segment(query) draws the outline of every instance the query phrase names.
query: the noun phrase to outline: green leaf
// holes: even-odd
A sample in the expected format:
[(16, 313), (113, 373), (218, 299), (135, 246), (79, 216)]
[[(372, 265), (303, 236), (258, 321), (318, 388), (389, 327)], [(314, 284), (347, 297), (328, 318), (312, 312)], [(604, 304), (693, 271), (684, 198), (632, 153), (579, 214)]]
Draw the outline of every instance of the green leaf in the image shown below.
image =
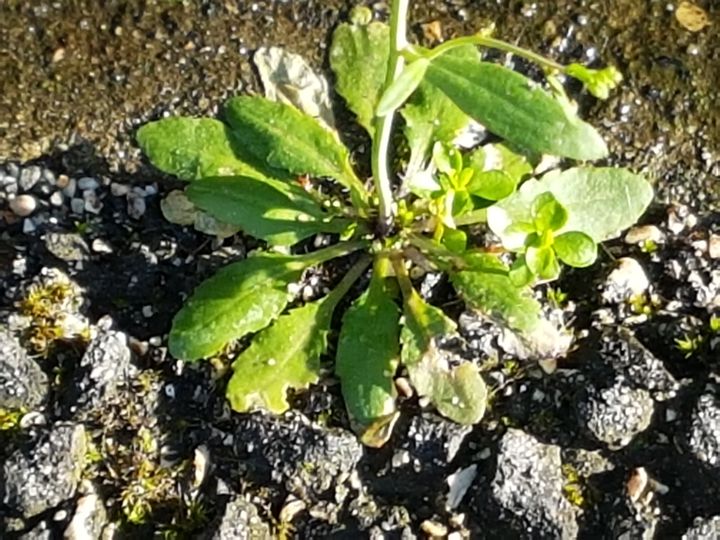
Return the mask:
[(500, 170), (493, 170), (483, 172), (475, 171), (472, 178), (468, 184), (467, 189), (470, 194), (492, 201), (496, 201), (504, 198), (512, 194), (515, 189), (516, 183), (510, 175)]
[(560, 260), (572, 267), (583, 268), (592, 265), (595, 261), (597, 257), (597, 244), (587, 235), (581, 232), (571, 231), (555, 237), (553, 245), (555, 252)]
[(544, 192), (537, 196), (533, 202), (531, 208), (535, 230), (539, 232), (552, 231), (556, 231), (562, 228), (568, 220), (568, 214), (566, 210), (550, 192)]
[(580, 167), (561, 172), (553, 171), (543, 176), (540, 180), (531, 179), (522, 184), (517, 192), (488, 209), (488, 223), (492, 231), (500, 238), (507, 249), (521, 249), (526, 239), (526, 233), (507, 230), (515, 223), (532, 222), (532, 203), (537, 196), (549, 191), (568, 213), (568, 220), (558, 232), (577, 231), (585, 233), (597, 243), (615, 237), (624, 229), (635, 223), (649, 205), (653, 195), (652, 187), (645, 179), (625, 169)]
[(467, 236), (465, 232), (457, 229), (445, 228), (441, 242), (446, 247), (451, 251), (457, 253), (462, 253), (466, 250), (467, 244)]
[(289, 407), (286, 394), (288, 389), (303, 389), (318, 381), (320, 372), (320, 357), (326, 350), (332, 312), (324, 298), (292, 310), (256, 336), (251, 344), (233, 363), (233, 375), (229, 381), (226, 393), (233, 409), (239, 412), (262, 409), (278, 414), (286, 411)]
[(393, 81), (387, 88), (383, 94), (377, 107), (376, 116), (382, 117), (395, 110), (403, 104), (417, 88), (421, 82), (429, 65), (429, 60), (425, 58), (419, 58), (405, 67), (398, 78)]
[(263, 254), (226, 266), (200, 285), (174, 319), (169, 338), (169, 351), (176, 358), (190, 361), (213, 355), (221, 350), (228, 343), (265, 327), (282, 312), (290, 298), (287, 285), (298, 280), (309, 263), (295, 257), (270, 254)]
[(474, 364), (465, 362), (451, 369), (446, 358), (436, 346), (437, 341), (455, 332), (457, 325), (440, 310), (424, 302), (413, 289), (405, 299), (405, 321), (401, 334), (402, 351), (401, 358), (408, 371), (411, 383), (419, 395), (428, 397), (441, 414), (457, 422), (465, 424), (473, 424), (479, 421), (484, 414), (487, 401), (487, 391), (483, 380)]
[[(527, 266), (534, 274), (544, 280), (552, 280), (557, 278), (560, 272), (560, 268), (552, 248), (550, 247), (531, 247), (526, 250), (525, 258)], [(513, 283), (518, 283), (514, 279)]]
[(491, 143), (483, 146), (467, 154), (465, 158), (467, 166), (476, 171), (484, 172), (495, 171), (501, 171), (510, 176), (516, 185), (532, 174), (534, 168), (527, 157), (510, 149), (507, 145), (499, 143)]
[(532, 272), (528, 267), (524, 255), (520, 255), (513, 263), (511, 266), (508, 274), (511, 281), (516, 287), (520, 288), (531, 284), (534, 280), (534, 276)]
[(459, 108), (494, 133), (528, 150), (582, 160), (598, 159), (607, 155), (607, 148), (602, 138), (595, 129), (575, 116), (570, 110), (528, 78), (504, 67), (483, 61), (462, 59), (445, 54), (432, 60), (424, 79), (447, 95)]
[(292, 245), (319, 232), (340, 233), (350, 225), (350, 221), (345, 219), (333, 219), (299, 186), (285, 182), (238, 177), (224, 177), (222, 178), (210, 178), (191, 184), (187, 190), (188, 198), (199, 207), (223, 222), (239, 226), (248, 234), (264, 240), (274, 245)]
[(350, 110), (356, 114), (358, 121), (372, 137), (374, 129), (375, 110), (380, 99), (387, 73), (389, 44), (389, 27), (385, 24), (377, 22), (369, 22), (372, 18), (372, 13), (366, 8), (357, 8), (351, 17), (353, 22), (340, 24), (334, 32), (330, 53), (330, 65), (336, 77), (335, 88), (346, 101)]
[(139, 129), (136, 136), (138, 143), (153, 165), (164, 172), (177, 176), (180, 180), (192, 181), (211, 176), (241, 175), (257, 178), (285, 178), (286, 174), (281, 171), (274, 171), (243, 148), (234, 138), (228, 127), (216, 119), (204, 118), (173, 117), (146, 124)]
[(307, 174), (317, 177), (331, 177), (350, 189), (359, 200), (364, 200), (366, 193), (364, 188), (352, 169), (347, 148), (341, 144), (336, 135), (325, 128), (315, 119), (286, 104), (273, 102), (261, 97), (241, 96), (229, 100), (225, 107), (226, 116), (235, 136), (256, 156), (267, 161), (271, 166), (284, 169), (294, 174)]
[[(405, 121), (404, 132), (410, 148), (410, 156), (406, 172), (406, 177), (411, 178), (424, 167), (432, 146), (435, 141), (451, 143), (470, 122), (470, 118), (463, 112), (447, 97), (440, 91), (423, 81), (419, 86), (408, 102), (400, 111)], [(448, 54), (462, 58), (479, 59), (479, 54), (475, 46), (453, 48)]]
[[(373, 277), (370, 288), (352, 304), (344, 316), (338, 344), (335, 370), (341, 382), (343, 395), (348, 412), (362, 434), (380, 419), (392, 417), (396, 410), (395, 401), (396, 395), (394, 376), (398, 361), (399, 313), (395, 303), (384, 287), (381, 278)], [(364, 438), (372, 446), (382, 446), (386, 440), (374, 438)]]
[(480, 311), (511, 329), (524, 333), (532, 332), (541, 320), (541, 306), (533, 297), (529, 288), (520, 288), (514, 285), (507, 272), (503, 273), (485, 270), (466, 270), (451, 274), (451, 280), (454, 286), (461, 296), (470, 307)]

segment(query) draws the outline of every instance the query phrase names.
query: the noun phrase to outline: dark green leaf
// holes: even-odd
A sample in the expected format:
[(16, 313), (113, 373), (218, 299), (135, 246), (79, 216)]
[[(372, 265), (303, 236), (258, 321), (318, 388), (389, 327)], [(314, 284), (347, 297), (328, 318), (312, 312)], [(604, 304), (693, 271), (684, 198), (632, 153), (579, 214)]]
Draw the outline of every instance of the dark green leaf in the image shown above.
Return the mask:
[(567, 107), (540, 88), (538, 84), (517, 73), (498, 65), (478, 60), (461, 59), (445, 54), (433, 60), (426, 73), (425, 80), (446, 94), (459, 108), (493, 132), (511, 142), (529, 150), (583, 160), (599, 159), (607, 155), (607, 148), (602, 138), (595, 129), (575, 116)]
[(289, 105), (270, 101), (262, 97), (241, 96), (229, 100), (226, 105), (226, 116), (235, 136), (256, 156), (266, 160), (271, 166), (284, 169), (294, 174), (307, 174), (318, 177), (332, 177), (350, 189), (355, 195), (363, 199), (365, 195), (364, 187), (355, 175), (350, 164), (348, 150), (341, 144), (336, 135), (324, 128), (318, 121)]
[(149, 123), (141, 127), (137, 133), (137, 142), (154, 166), (166, 173), (174, 175), (183, 180), (190, 181), (212, 176), (240, 175), (258, 178), (285, 178), (286, 174), (280, 171), (270, 169), (264, 162), (248, 152), (234, 138), (227, 126), (218, 120), (206, 118), (173, 117)]
[(350, 223), (347, 219), (331, 219), (313, 199), (299, 186), (285, 182), (238, 177), (226, 177), (222, 178), (210, 178), (191, 184), (186, 191), (190, 200), (199, 207), (224, 222), (241, 227), (246, 233), (266, 241), (274, 245), (292, 245), (319, 232), (338, 233), (346, 229)]
[[(396, 412), (395, 402), (396, 392), (393, 378), (396, 370), (398, 361), (399, 313), (395, 303), (384, 287), (380, 278), (373, 278), (370, 288), (352, 304), (344, 316), (338, 344), (336, 359), (336, 372), (341, 381), (342, 391), (350, 417), (357, 423), (361, 433), (380, 419), (389, 417)], [(373, 446), (381, 446), (386, 440), (370, 440), (363, 438)]]
[(364, 8), (358, 8), (352, 18), (352, 24), (343, 23), (335, 30), (330, 51), (330, 65), (336, 77), (336, 90), (346, 101), (349, 107), (357, 116), (358, 121), (372, 136), (374, 132), (373, 124), (376, 106), (380, 99), (387, 72), (389, 44), (389, 27), (385, 24), (377, 22), (369, 22), (372, 18), (372, 13), (359, 13), (360, 9), (368, 10)]
[(289, 300), (288, 285), (298, 280), (308, 263), (290, 256), (264, 254), (231, 264), (223, 268), (199, 286), (185, 305), (174, 318), (169, 338), (169, 351), (174, 357), (185, 360), (196, 360), (217, 353), (228, 343), (265, 327), (282, 312)]
[(535, 230), (539, 232), (552, 231), (556, 231), (562, 228), (566, 223), (568, 219), (568, 214), (566, 210), (555, 198), (550, 192), (544, 192), (537, 196), (532, 204), (531, 210)]
[(319, 379), (321, 355), (326, 351), (332, 313), (324, 298), (290, 311), (256, 336), (251, 345), (233, 362), (233, 375), (229, 381), (226, 393), (233, 409), (239, 412), (262, 409), (278, 414), (286, 411), (289, 407), (286, 394), (288, 389), (304, 389)]
[(624, 169), (581, 167), (562, 172), (553, 171), (543, 176), (540, 180), (532, 179), (525, 182), (517, 192), (488, 209), (488, 223), (493, 232), (499, 236), (507, 249), (521, 249), (527, 234), (507, 229), (516, 223), (532, 222), (531, 208), (536, 196), (549, 191), (568, 212), (568, 220), (559, 232), (576, 231), (585, 233), (597, 243), (614, 237), (637, 221), (649, 204), (653, 195), (652, 187), (645, 179)]
[[(552, 280), (557, 278), (560, 272), (560, 268), (552, 248), (550, 247), (531, 247), (526, 250), (525, 258), (527, 266), (535, 275), (544, 280)], [(514, 284), (517, 281), (513, 280)]]
[(573, 267), (583, 268), (592, 265), (595, 261), (597, 257), (597, 244), (587, 235), (581, 232), (571, 231), (555, 237), (553, 246), (558, 257), (566, 264)]

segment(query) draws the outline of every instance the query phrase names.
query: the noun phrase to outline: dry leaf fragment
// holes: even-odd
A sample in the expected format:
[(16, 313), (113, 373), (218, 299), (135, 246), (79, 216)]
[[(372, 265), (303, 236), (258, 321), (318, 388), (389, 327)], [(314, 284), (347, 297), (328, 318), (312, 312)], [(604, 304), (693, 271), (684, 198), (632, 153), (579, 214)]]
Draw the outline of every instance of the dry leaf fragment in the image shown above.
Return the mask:
[(425, 39), (432, 43), (438, 43), (443, 41), (442, 31), (442, 27), (440, 21), (436, 20), (430, 22), (422, 24), (421, 26)]
[(698, 32), (702, 30), (710, 24), (708, 16), (705, 10), (694, 4), (688, 1), (682, 1), (678, 7), (675, 13), (676, 18), (680, 24), (682, 26), (690, 32)]

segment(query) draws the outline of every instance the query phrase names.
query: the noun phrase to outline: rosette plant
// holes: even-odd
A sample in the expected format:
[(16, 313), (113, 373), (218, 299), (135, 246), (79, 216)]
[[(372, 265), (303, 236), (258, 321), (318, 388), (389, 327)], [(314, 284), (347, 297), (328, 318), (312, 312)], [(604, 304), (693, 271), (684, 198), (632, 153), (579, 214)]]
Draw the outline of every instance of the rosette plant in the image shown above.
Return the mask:
[[(259, 409), (280, 413), (289, 408), (287, 392), (306, 388), (321, 378), (322, 359), (333, 342), (334, 366), (353, 426), (365, 444), (378, 447), (386, 441), (398, 416), (394, 379), (402, 365), (415, 391), (446, 417), (469, 425), (481, 420), (488, 394), (476, 362), (452, 360), (440, 344), (456, 331), (456, 322), (417, 293), (409, 270), (417, 267), (445, 272), (461, 300), (543, 355), (540, 344), (550, 327), (531, 287), (558, 278), (563, 265), (586, 267), (596, 262), (598, 243), (613, 237), (639, 219), (654, 195), (648, 181), (626, 169), (590, 165), (609, 153), (601, 134), (579, 117), (561, 82), (576, 77), (596, 98), (604, 99), (621, 78), (613, 67), (597, 70), (576, 64), (564, 66), (484, 33), (449, 40), (430, 50), (406, 40), (407, 0), (392, 0), (388, 24), (373, 21), (370, 10), (358, 7), (334, 32), (329, 58), (337, 91), (371, 139), (371, 179), (359, 176), (351, 153), (333, 129), (291, 105), (256, 96), (238, 96), (227, 101), (220, 118), (168, 118), (142, 126), (136, 138), (154, 166), (187, 182), (186, 197), (200, 209), (266, 243), (267, 249), (230, 264), (202, 283), (175, 317), (169, 337), (170, 354), (185, 361), (197, 361), (236, 350), (226, 394), (235, 411)], [(327, 296), (303, 303), (295, 293), (304, 271), (337, 258), (349, 269)], [(501, 50), (539, 65), (546, 76), (536, 81), (484, 57), (489, 49)], [(482, 126), (492, 141), (469, 149), (458, 145), (458, 137), (472, 127)], [(474, 244), (468, 231), (483, 231), (496, 235), (502, 250)], [(541, 173), (540, 159), (554, 155), (564, 167)], [(309, 239), (320, 233), (334, 239), (330, 246), (314, 250)], [(339, 333), (334, 332), (333, 317), (339, 306), (347, 306), (340, 319)], [(227, 346), (247, 337), (244, 348)]]

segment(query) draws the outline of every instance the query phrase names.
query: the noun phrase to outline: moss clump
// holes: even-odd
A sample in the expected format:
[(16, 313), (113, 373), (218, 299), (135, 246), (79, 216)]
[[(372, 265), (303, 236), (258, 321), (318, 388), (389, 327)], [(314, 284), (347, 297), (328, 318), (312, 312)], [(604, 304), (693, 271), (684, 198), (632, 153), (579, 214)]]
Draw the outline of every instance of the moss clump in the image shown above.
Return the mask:
[(584, 490), (580, 476), (575, 468), (569, 464), (563, 464), (562, 468), (562, 472), (565, 479), (565, 483), (563, 486), (563, 496), (573, 505), (581, 508), (585, 505), (586, 501), (584, 494)]

